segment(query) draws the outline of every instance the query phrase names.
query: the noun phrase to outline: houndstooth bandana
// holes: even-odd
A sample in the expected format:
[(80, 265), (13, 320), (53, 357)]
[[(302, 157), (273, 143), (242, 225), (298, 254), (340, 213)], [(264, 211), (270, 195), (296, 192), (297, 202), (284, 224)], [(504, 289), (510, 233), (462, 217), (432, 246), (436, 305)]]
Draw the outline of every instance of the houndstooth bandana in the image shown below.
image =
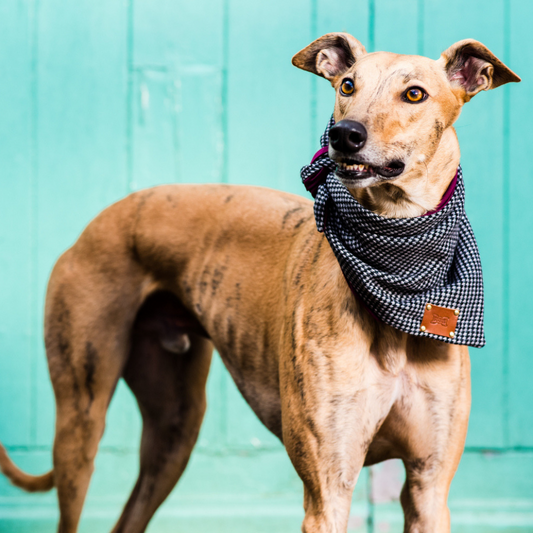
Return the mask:
[[(321, 138), (321, 147), (310, 164), (302, 168), (301, 176), (305, 186), (315, 198), (314, 212), (318, 231), (324, 232), (351, 289), (372, 314), (387, 324), (409, 334), (428, 337), (451, 343), (479, 347), (485, 344), (483, 325), (483, 284), (480, 258), (474, 234), (464, 210), (465, 193), (461, 167), (437, 210), (420, 217), (400, 219), (384, 218), (368, 210), (355, 200), (348, 190), (334, 175), (336, 163), (328, 157), (329, 131), (334, 123), (333, 116)], [(423, 324), (429, 308), (434, 310), (442, 307), (457, 315), (455, 329), (451, 334), (445, 335), (428, 332)], [(448, 320), (434, 313), (432, 324)]]

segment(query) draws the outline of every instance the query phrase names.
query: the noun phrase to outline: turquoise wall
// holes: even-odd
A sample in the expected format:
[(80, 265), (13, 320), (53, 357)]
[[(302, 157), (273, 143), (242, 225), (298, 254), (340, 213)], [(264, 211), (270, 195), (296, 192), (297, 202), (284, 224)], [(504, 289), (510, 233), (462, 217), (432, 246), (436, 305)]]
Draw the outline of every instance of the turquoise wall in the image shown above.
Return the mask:
[[(139, 188), (174, 182), (221, 182), (259, 184), (303, 194), (298, 171), (318, 147), (318, 139), (331, 112), (334, 95), (327, 82), (291, 67), (291, 56), (317, 36), (330, 31), (348, 30), (370, 49), (423, 54), (435, 58), (453, 42), (470, 36), (483, 42), (523, 78), (523, 83), (476, 96), (466, 107), (457, 124), (467, 189), (467, 210), (478, 238), (485, 272), (487, 348), (472, 351), (473, 403), (467, 447), (450, 495), (454, 532), (533, 532), (533, 422), (532, 349), (533, 283), (531, 275), (533, 215), (533, 166), (531, 161), (533, 1), (525, 0), (422, 0), (406, 2), (395, 0), (76, 0), (0, 0), (0, 438), (20, 465), (36, 473), (51, 467), (54, 406), (42, 343), (42, 309), (47, 278), (56, 258), (104, 206)], [(209, 379), (209, 409), (198, 446), (183, 480), (152, 522), (150, 532), (297, 532), (301, 518), (302, 486), (279, 443), (256, 420), (217, 359)], [(140, 421), (133, 398), (122, 382), (112, 403), (81, 528), (86, 532), (109, 531), (136, 478)], [(397, 493), (402, 474), (398, 463), (392, 462), (364, 472), (355, 492), (350, 531), (394, 533), (402, 530)], [(57, 514), (55, 494), (25, 495), (0, 478), (0, 532), (54, 532)]]

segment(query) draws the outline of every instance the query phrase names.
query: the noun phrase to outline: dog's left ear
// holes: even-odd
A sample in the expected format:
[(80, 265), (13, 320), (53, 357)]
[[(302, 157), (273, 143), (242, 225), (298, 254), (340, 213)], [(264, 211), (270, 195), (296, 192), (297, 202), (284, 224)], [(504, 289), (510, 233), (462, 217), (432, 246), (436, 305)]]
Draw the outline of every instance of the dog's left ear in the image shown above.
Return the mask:
[(357, 57), (366, 54), (366, 49), (360, 42), (348, 33), (329, 33), (319, 38), (296, 54), (292, 59), (292, 64), (301, 69), (306, 70), (332, 81), (351, 67), (355, 62)]
[(473, 39), (466, 39), (456, 43), (442, 53), (439, 62), (441, 62), (452, 85), (462, 89), (463, 98), (465, 102), (482, 90), (494, 89), (509, 82), (520, 82), (521, 78), (512, 71), (502, 62), (483, 44)]

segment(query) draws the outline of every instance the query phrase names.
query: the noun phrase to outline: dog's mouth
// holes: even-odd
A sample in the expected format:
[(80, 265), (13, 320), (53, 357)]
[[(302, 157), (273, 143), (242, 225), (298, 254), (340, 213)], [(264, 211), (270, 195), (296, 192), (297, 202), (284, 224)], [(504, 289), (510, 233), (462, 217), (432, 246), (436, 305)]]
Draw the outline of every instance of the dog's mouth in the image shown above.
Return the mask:
[(337, 167), (337, 173), (340, 178), (347, 180), (359, 180), (367, 178), (376, 177), (388, 179), (396, 177), (402, 173), (405, 167), (404, 163), (396, 160), (390, 162), (385, 166), (374, 166), (354, 160), (346, 159), (341, 161), (336, 161)]

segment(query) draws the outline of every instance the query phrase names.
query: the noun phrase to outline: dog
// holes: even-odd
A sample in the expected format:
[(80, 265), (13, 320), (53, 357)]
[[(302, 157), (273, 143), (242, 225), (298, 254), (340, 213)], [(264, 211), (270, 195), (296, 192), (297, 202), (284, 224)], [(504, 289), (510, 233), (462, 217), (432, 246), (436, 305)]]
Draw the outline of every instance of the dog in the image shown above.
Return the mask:
[[(52, 472), (33, 477), (16, 468), (1, 447), (0, 468), (15, 485), (32, 492), (57, 488), (60, 511), (59, 533), (75, 533), (104, 428), (106, 412), (119, 378), (123, 377), (137, 399), (143, 420), (140, 475), (113, 532), (141, 533), (183, 473), (199, 432), (206, 405), (205, 386), (214, 346), (242, 394), (262, 422), (282, 441), (304, 485), (304, 533), (346, 533), (352, 493), (363, 466), (399, 457), (406, 467), (406, 481), (401, 494), (406, 532), (443, 533), (451, 531), (447, 495), (464, 447), (470, 406), (470, 369), (468, 347), (405, 334), (375, 319), (350, 290), (325, 236), (317, 231), (311, 200), (265, 188), (219, 185), (169, 185), (136, 192), (101, 212), (85, 229), (75, 244), (59, 258), (49, 280), (45, 308), (45, 345), (57, 409)], [(334, 120), (356, 123), (357, 136), (348, 131), (345, 142), (329, 147), (329, 156), (338, 163), (338, 177), (361, 205), (385, 218), (418, 217), (436, 208), (459, 165), (459, 145), (453, 126), (465, 102), (481, 91), (521, 80), (477, 40), (463, 40), (449, 47), (438, 60), (383, 52), (367, 53), (363, 45), (348, 33), (332, 33), (319, 38), (294, 56), (293, 65), (328, 79), (336, 92)]]

